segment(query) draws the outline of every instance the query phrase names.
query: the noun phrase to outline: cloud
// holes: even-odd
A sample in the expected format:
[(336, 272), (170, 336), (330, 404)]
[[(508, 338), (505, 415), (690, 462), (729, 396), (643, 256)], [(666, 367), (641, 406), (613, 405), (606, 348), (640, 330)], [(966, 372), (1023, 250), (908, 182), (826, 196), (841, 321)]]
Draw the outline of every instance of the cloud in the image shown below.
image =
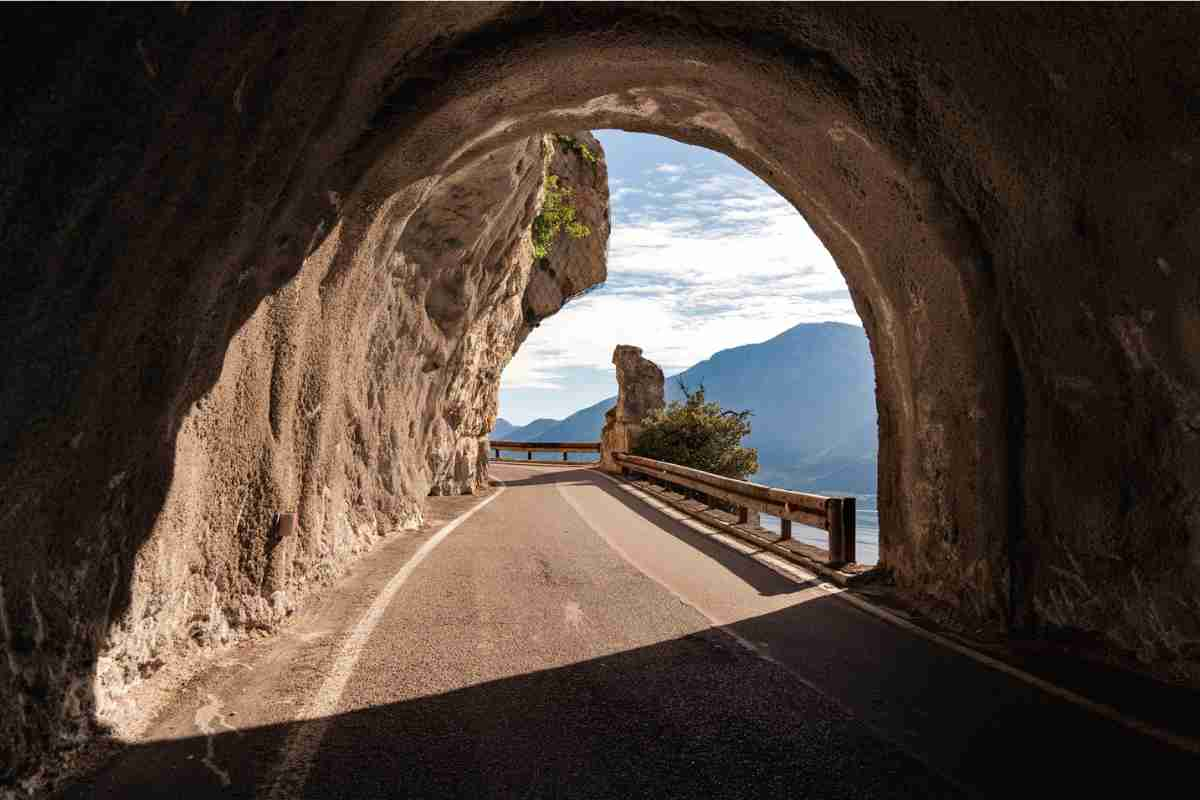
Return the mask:
[[(785, 199), (735, 163), (685, 163), (674, 157), (649, 169), (632, 170), (618, 190), (609, 249), (609, 283), (570, 304), (533, 331), (502, 377), (503, 388), (564, 388), (579, 369), (611, 372), (611, 354), (616, 344), (637, 344), (668, 373), (680, 371), (722, 349), (766, 340), (801, 322), (835, 321), (860, 324), (842, 277), (828, 252), (797, 211)], [(667, 193), (653, 190), (656, 172), (684, 178)]]

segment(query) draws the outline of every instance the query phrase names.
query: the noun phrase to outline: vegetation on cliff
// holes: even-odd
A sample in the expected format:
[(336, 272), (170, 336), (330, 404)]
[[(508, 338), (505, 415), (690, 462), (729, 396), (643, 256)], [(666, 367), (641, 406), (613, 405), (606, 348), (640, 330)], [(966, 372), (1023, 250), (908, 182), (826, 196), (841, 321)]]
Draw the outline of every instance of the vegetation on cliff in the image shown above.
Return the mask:
[(571, 202), (572, 188), (560, 182), (559, 176), (549, 173), (545, 179), (545, 193), (542, 207), (532, 224), (532, 233), (535, 259), (543, 259), (547, 257), (560, 234), (564, 231), (573, 238), (583, 238), (591, 234), (591, 229), (576, 219), (577, 211)]
[(563, 147), (564, 152), (574, 151), (595, 169), (600, 159), (593, 150), (584, 142), (573, 136), (562, 134), (555, 134), (554, 138), (557, 143)]

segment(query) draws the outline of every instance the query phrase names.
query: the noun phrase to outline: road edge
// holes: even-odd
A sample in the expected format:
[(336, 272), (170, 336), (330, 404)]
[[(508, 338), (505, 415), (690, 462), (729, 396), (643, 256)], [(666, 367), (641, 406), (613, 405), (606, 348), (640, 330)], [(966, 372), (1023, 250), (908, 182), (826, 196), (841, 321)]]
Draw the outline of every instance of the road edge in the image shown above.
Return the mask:
[[(1133, 731), (1184, 751), (1200, 755), (1200, 741), (1170, 732), (1064, 687), (918, 625), (841, 587), (829, 586), (828, 592), (862, 611), (995, 670), (999, 671), (1049, 694), (1123, 726)], [(797, 576), (763, 559), (757, 559), (724, 541), (719, 528), (689, 514), (697, 523), (709, 528), (708, 537), (722, 545), (743, 555), (793, 581), (797, 581)], [(590, 469), (647, 505), (653, 508), (652, 498), (637, 487), (599, 470)], [(792, 563), (791, 568), (803, 572), (804, 567)], [(665, 507), (674, 507), (664, 502)]]

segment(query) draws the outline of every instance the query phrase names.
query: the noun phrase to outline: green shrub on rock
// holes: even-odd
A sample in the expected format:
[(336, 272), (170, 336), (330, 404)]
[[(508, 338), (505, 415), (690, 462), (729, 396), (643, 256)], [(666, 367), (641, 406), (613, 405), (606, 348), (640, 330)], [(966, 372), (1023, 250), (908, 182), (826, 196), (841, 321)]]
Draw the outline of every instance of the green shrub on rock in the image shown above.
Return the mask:
[(757, 449), (741, 446), (741, 440), (751, 432), (749, 418), (752, 412), (725, 410), (718, 403), (706, 401), (703, 384), (693, 391), (680, 381), (685, 401), (675, 401), (646, 418), (632, 454), (743, 480), (758, 470)]
[(545, 177), (545, 192), (542, 208), (532, 223), (532, 236), (535, 259), (543, 259), (548, 256), (556, 239), (563, 230), (573, 238), (581, 238), (591, 235), (591, 230), (587, 225), (576, 221), (576, 210), (570, 201), (572, 190), (568, 185), (560, 185), (559, 176), (551, 174)]
[(563, 148), (565, 153), (573, 150), (576, 152), (595, 169), (599, 159), (593, 151), (586, 144), (571, 136), (563, 134), (555, 134), (555, 139)]

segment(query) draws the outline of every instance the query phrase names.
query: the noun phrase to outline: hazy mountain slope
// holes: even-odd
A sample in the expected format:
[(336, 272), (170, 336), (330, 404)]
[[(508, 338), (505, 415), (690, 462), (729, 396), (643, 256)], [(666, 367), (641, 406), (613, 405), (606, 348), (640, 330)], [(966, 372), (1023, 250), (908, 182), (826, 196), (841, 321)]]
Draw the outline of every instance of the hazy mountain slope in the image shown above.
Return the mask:
[(615, 403), (615, 397), (610, 397), (568, 416), (557, 425), (544, 431), (535, 441), (576, 442), (595, 442), (599, 440), (605, 414)]
[[(836, 323), (801, 324), (767, 341), (721, 351), (667, 381), (667, 401), (682, 399), (681, 380), (693, 390), (703, 383), (708, 397), (728, 408), (753, 410), (752, 433), (747, 443), (759, 449), (760, 469), (754, 480), (787, 487), (873, 493), (876, 480), (877, 437), (873, 365), (865, 333), (861, 327)], [(535, 429), (543, 419), (511, 433), (506, 438), (533, 441), (598, 441), (605, 413), (616, 401), (609, 397), (558, 422)]]
[(864, 329), (842, 323), (801, 324), (765, 342), (722, 351), (668, 381), (668, 400), (680, 399), (679, 379), (693, 389), (703, 383), (708, 397), (729, 408), (753, 410), (750, 444), (760, 449), (760, 455), (771, 453), (804, 454), (811, 458), (842, 443), (855, 431), (875, 419), (873, 366)]
[(503, 436), (493, 433), (492, 438), (514, 441), (534, 441), (542, 434), (558, 425), (560, 420), (545, 418), (539, 418), (524, 426), (512, 428), (507, 435)]
[(510, 434), (519, 428), (503, 418), (498, 418), (490, 434), (490, 438), (497, 439), (506, 439), (510, 438)]

